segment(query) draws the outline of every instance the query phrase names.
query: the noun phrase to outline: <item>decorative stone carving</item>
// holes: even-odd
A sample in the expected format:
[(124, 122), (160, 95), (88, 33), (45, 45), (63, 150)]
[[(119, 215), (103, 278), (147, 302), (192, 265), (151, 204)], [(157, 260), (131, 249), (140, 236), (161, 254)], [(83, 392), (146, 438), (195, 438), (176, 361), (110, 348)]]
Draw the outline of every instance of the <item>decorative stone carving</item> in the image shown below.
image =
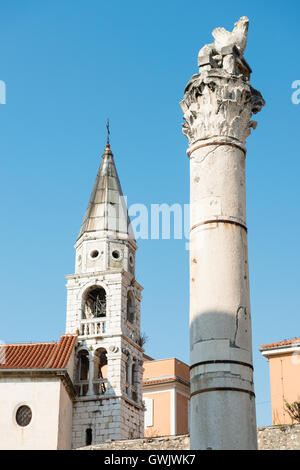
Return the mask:
[(198, 62), (199, 68), (203, 67), (209, 70), (210, 66), (216, 68), (223, 68), (232, 74), (237, 66), (247, 76), (251, 70), (246, 62), (242, 57), (246, 47), (249, 21), (247, 17), (241, 17), (237, 23), (235, 23), (232, 33), (223, 28), (215, 28), (212, 33), (214, 39), (214, 43), (206, 45), (199, 51), (198, 58)]
[(199, 73), (193, 76), (186, 86), (183, 99), (180, 104), (184, 115), (183, 133), (189, 140), (189, 144), (193, 145), (199, 140), (215, 138), (222, 136), (237, 141), (243, 146), (251, 131), (251, 127), (255, 129), (257, 123), (251, 120), (251, 114), (259, 112), (265, 103), (260, 92), (256, 90), (251, 86), (249, 81), (251, 70), (242, 55), (245, 49), (247, 40), (248, 20), (245, 16), (236, 23), (232, 32), (228, 32), (223, 28), (217, 28), (212, 32), (216, 42), (205, 46), (200, 50), (198, 58)]
[(117, 353), (119, 349), (117, 346), (113, 345), (109, 347), (109, 351), (112, 353)]

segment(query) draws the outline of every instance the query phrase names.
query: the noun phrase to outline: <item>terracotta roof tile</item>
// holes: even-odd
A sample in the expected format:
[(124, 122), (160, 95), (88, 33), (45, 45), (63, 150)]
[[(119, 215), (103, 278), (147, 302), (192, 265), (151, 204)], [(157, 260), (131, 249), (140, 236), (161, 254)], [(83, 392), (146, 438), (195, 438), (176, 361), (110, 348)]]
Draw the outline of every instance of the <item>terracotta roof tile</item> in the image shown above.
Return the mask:
[[(170, 376), (168, 377), (152, 378), (144, 380), (143, 381), (143, 385), (156, 384), (161, 383), (165, 383), (177, 381), (181, 381), (183, 380), (179, 377), (175, 376)], [(184, 381), (184, 382), (189, 383), (189, 382)]]
[(262, 350), (263, 349), (269, 349), (278, 348), (295, 344), (300, 344), (300, 338), (293, 338), (295, 339), (285, 340), (278, 342), (263, 345), (259, 348)]
[(75, 342), (77, 336), (75, 335), (63, 335), (60, 340), (58, 344), (56, 353), (51, 360), (49, 367), (50, 368), (64, 368), (69, 358)]
[(171, 377), (173, 378), (168, 377), (170, 378), (165, 378), (151, 379), (147, 379), (143, 381), (144, 386), (145, 385), (157, 383), (166, 382), (172, 382), (176, 380), (176, 377)]
[(12, 344), (0, 345), (0, 369), (61, 369), (65, 367), (69, 359), (76, 341), (77, 335), (69, 334), (61, 335), (60, 341), (51, 343), (38, 343)]

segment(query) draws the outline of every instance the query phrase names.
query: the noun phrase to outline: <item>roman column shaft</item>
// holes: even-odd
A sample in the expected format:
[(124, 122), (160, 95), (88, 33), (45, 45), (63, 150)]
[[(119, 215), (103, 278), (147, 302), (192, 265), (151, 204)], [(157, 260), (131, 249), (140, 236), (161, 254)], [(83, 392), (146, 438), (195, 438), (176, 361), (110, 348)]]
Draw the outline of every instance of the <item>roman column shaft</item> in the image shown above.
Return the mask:
[[(261, 94), (250, 86), (249, 79), (251, 70), (242, 55), (243, 50), (235, 35), (231, 40), (234, 44), (221, 44), (214, 29), (215, 43), (202, 48), (198, 56), (199, 74), (193, 76), (187, 85), (181, 105), (185, 121), (183, 131), (189, 140), (188, 155), (190, 159), (190, 316), (191, 380), (191, 410), (190, 417), (191, 449), (257, 449), (254, 387), (253, 380), (251, 329), (247, 240), (245, 183), (245, 142), (252, 128), (256, 128), (256, 123), (251, 121), (251, 114), (259, 111), (264, 104)], [(243, 17), (235, 26), (247, 26), (243, 34), (247, 34), (248, 20)]]

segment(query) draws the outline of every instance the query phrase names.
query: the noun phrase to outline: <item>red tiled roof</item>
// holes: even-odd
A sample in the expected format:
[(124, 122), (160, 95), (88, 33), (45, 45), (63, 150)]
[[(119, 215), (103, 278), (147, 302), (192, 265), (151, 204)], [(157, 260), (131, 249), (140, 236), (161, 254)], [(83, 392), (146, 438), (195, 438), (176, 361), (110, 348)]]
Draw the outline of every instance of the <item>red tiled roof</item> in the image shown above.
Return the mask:
[(190, 383), (184, 380), (179, 377), (175, 376), (171, 376), (169, 377), (151, 378), (147, 378), (143, 380), (143, 385), (155, 384), (172, 382), (177, 381), (188, 384)]
[(77, 335), (69, 334), (61, 335), (60, 341), (52, 343), (28, 343), (0, 345), (0, 369), (63, 369), (66, 365), (69, 359), (77, 337)]
[(153, 379), (147, 379), (143, 381), (143, 385), (152, 384), (164, 382), (172, 382), (176, 380), (176, 379), (175, 375), (174, 377), (161, 378)]
[(284, 346), (288, 346), (294, 344), (300, 344), (300, 338), (295, 338), (293, 339), (280, 341), (280, 342), (273, 343), (267, 344), (261, 346), (261, 349), (268, 349), (279, 348)]

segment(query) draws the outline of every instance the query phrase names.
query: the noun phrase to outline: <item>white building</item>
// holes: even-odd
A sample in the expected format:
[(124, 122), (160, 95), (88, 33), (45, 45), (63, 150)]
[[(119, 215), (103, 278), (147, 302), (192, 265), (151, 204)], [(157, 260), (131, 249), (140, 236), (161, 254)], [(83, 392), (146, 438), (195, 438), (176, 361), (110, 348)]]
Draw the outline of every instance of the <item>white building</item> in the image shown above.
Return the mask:
[(144, 431), (144, 412), (142, 404), (143, 358), (142, 340), (140, 334), (140, 304), (142, 287), (135, 281), (135, 253), (137, 248), (131, 228), (128, 215), (110, 146), (107, 144), (76, 244), (75, 274), (67, 276), (67, 300), (66, 333), (58, 343), (49, 343), (6, 345), (0, 350), (0, 449), (64, 449), (75, 448), (100, 441), (143, 437)]

